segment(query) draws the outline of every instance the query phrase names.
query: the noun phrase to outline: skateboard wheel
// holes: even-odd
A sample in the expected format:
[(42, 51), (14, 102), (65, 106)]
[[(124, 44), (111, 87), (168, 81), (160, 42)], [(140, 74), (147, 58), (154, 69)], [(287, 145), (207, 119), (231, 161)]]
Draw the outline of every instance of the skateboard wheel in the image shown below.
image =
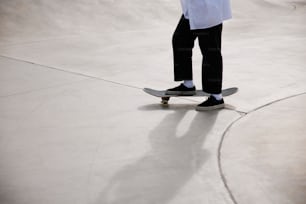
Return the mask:
[(162, 99), (161, 103), (165, 105), (167, 105), (170, 98), (171, 97), (163, 97), (160, 99)]

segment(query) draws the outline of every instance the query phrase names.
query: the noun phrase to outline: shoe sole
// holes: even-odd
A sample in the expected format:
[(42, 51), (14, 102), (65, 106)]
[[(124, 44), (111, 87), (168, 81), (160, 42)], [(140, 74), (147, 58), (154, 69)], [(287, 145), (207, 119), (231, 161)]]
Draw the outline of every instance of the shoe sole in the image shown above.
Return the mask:
[(209, 111), (213, 110), (220, 109), (224, 108), (226, 106), (224, 104), (220, 104), (218, 105), (205, 107), (197, 106), (196, 109), (198, 111)]
[(172, 96), (170, 95), (179, 96), (191, 96), (196, 95), (196, 91), (168, 91), (164, 94), (167, 95)]

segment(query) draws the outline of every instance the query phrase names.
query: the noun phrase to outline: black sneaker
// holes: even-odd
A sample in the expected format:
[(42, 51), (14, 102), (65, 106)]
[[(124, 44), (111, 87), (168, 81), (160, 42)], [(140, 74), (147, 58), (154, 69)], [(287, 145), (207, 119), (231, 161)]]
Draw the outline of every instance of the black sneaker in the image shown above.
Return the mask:
[(219, 109), (224, 108), (224, 101), (223, 99), (219, 100), (215, 99), (215, 97), (211, 96), (207, 99), (207, 100), (197, 106), (196, 109), (198, 111), (205, 111)]
[(186, 87), (183, 83), (178, 86), (171, 89), (166, 90), (165, 94), (168, 95), (186, 96), (191, 96), (196, 94), (196, 90), (195, 86), (191, 88)]

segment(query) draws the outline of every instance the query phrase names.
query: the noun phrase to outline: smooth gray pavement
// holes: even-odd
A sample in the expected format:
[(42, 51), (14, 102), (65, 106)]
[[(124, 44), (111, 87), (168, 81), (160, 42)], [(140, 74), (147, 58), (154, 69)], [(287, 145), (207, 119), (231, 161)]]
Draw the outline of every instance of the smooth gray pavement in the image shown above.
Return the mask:
[[(306, 138), (306, 57), (306, 1), (268, 0), (232, 0), (233, 19), (224, 23), (223, 40), (224, 72), (224, 87), (239, 87), (239, 93), (224, 99), (228, 106), (224, 110), (208, 112), (195, 112), (194, 107), (205, 98), (172, 98), (169, 107), (160, 106), (159, 99), (143, 93), (142, 87), (165, 89), (176, 85), (173, 81), (171, 37), (181, 14), (179, 1), (159, 0), (152, 1), (136, 0), (73, 0), (60, 1), (36, 0), (1, 0), (0, 7), (0, 204), (213, 204), (306, 204), (306, 156), (305, 152)], [(194, 73), (196, 85), (200, 88), (201, 60), (200, 52), (196, 47), (194, 53)]]

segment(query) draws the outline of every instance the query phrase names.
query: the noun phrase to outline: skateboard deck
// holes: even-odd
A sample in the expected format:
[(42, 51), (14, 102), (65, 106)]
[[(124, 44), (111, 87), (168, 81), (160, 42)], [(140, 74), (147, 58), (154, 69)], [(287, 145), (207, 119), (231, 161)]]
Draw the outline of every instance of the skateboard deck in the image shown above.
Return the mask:
[[(166, 94), (166, 90), (157, 90), (149, 88), (145, 88), (142, 90), (150, 95), (161, 98), (162, 99), (161, 103), (163, 104), (167, 104), (171, 97), (198, 97), (209, 96), (212, 95), (201, 90), (196, 90), (196, 91), (195, 95), (186, 96), (184, 95), (168, 95)], [(223, 89), (222, 92), (222, 96), (224, 97), (229, 96), (235, 94), (238, 90), (238, 88), (236, 87), (230, 87), (232, 88)]]

